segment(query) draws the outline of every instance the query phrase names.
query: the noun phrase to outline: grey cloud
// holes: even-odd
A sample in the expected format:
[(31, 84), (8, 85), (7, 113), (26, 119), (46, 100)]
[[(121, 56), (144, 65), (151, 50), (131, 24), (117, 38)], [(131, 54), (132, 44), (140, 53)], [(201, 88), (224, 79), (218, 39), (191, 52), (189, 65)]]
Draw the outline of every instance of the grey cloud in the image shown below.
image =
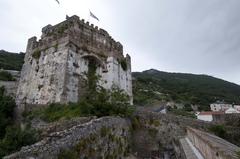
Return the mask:
[(41, 27), (49, 23), (54, 24), (64, 19), (66, 13), (70, 15), (77, 14), (81, 17), (87, 19), (87, 12), (89, 7), (100, 19), (99, 25), (108, 31), (117, 40), (121, 41), (125, 48), (125, 52), (131, 54), (133, 62), (133, 71), (139, 71), (151, 68), (154, 68), (165, 71), (180, 72), (186, 72), (212, 75), (218, 77), (240, 84), (240, 61), (240, 47), (239, 43), (240, 39), (240, 0), (140, 0), (123, 0), (119, 1), (115, 0), (70, 0), (61, 2), (62, 6), (57, 6), (53, 0), (44, 0), (40, 1), (24, 0), (20, 2), (17, 0), (2, 0), (0, 3), (0, 18), (4, 25), (1, 25), (0, 35), (3, 35), (4, 40), (0, 39), (0, 49), (6, 49), (24, 51), (27, 38), (40, 33)]

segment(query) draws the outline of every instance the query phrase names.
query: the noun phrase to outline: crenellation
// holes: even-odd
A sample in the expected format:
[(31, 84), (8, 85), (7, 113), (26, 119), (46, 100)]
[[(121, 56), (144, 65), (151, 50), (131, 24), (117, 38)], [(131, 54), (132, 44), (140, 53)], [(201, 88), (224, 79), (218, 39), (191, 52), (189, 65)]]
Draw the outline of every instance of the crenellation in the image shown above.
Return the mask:
[[(17, 95), (16, 101), (18, 105), (34, 104), (38, 104), (42, 105), (57, 102), (63, 103), (72, 102), (76, 102), (80, 100), (84, 90), (83, 81), (86, 80), (86, 73), (88, 70), (89, 60), (93, 60), (98, 63), (96, 72), (100, 79), (98, 84), (107, 89), (117, 86), (128, 94), (132, 104), (132, 91), (131, 68), (131, 59), (129, 55), (124, 58), (123, 51), (123, 47), (121, 43), (114, 40), (106, 31), (84, 21), (77, 16), (67, 17), (68, 19), (54, 26), (48, 25), (42, 29), (42, 35), (38, 42), (36, 37), (29, 39), (26, 54), (26, 58), (22, 73)], [(125, 61), (123, 66), (122, 61)]]

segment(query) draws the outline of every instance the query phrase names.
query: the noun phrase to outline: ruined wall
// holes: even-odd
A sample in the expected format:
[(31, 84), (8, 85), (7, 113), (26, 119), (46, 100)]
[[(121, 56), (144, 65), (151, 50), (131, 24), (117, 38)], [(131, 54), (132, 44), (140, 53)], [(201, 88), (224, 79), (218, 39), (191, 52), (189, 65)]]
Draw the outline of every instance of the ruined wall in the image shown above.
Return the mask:
[(129, 146), (129, 139), (130, 135), (129, 128), (129, 123), (127, 120), (117, 117), (103, 117), (105, 118), (95, 119), (87, 123), (73, 126), (72, 128), (50, 134), (50, 135), (39, 142), (33, 145), (24, 147), (20, 151), (13, 154), (4, 158), (5, 159), (25, 159), (29, 158), (36, 159), (44, 159), (46, 158), (51, 159), (55, 159), (65, 151), (68, 150), (73, 150), (78, 153), (79, 158), (86, 158), (84, 157), (93, 158), (123, 158), (127, 153)]
[(13, 97), (14, 98), (15, 98), (18, 85), (18, 81), (0, 81), (0, 87), (4, 86), (2, 87), (4, 87), (6, 92), (5, 91), (6, 95)]
[(188, 128), (187, 131), (187, 136), (191, 141), (195, 147), (199, 150), (204, 157), (206, 159), (237, 159), (238, 157), (236, 153), (239, 151), (240, 151), (240, 148), (230, 143), (223, 139), (211, 134), (191, 128)]
[(87, 77), (86, 74), (89, 70), (90, 60), (94, 60), (97, 67), (96, 73), (99, 77), (99, 85), (107, 89), (112, 89), (113, 87), (117, 87), (125, 91), (129, 95), (131, 104), (132, 102), (132, 88), (131, 65), (131, 59), (129, 55), (124, 58), (122, 45), (118, 42), (114, 41), (107, 32), (81, 20), (76, 16), (72, 16), (65, 21), (54, 26), (49, 25), (43, 28), (41, 39), (37, 41), (36, 37), (29, 39), (23, 66), (19, 85), (16, 98), (16, 102), (20, 111), (24, 109), (24, 106), (29, 104), (42, 105), (59, 102), (59, 103), (76, 102), (81, 98), (85, 91)]
[(240, 114), (214, 114), (213, 117), (213, 122), (220, 124), (224, 124), (230, 126), (240, 126)]
[[(181, 116), (177, 116), (169, 114), (164, 114), (152, 112), (142, 111), (138, 111), (135, 115), (138, 125), (140, 125), (140, 129), (135, 132), (133, 136), (134, 141), (136, 146), (132, 149), (140, 154), (137, 154), (141, 157), (148, 157), (152, 155), (152, 153), (162, 153), (163, 152), (175, 155), (178, 158), (185, 158), (184, 152), (181, 146), (183, 146), (179, 143), (179, 139), (184, 138), (187, 134), (187, 127), (195, 128), (199, 130), (208, 132), (210, 128), (217, 125), (214, 123), (206, 122)], [(226, 139), (230, 142), (228, 142), (223, 139), (219, 138), (214, 135), (209, 134), (209, 136), (214, 136), (213, 141), (217, 138), (224, 146), (221, 147), (221, 151), (229, 151), (227, 146), (235, 144), (239, 146), (239, 135), (240, 129), (237, 127), (225, 126)], [(153, 139), (151, 134), (155, 134)], [(210, 140), (208, 138), (204, 141)], [(213, 147), (216, 145), (209, 145)], [(207, 143), (201, 144), (203, 145)], [(224, 145), (226, 148), (225, 150)]]
[(0, 79), (0, 87), (2, 87), (2, 85), (5, 89), (5, 91), (6, 95), (11, 96), (13, 98), (17, 97), (16, 96), (16, 94), (18, 86), (20, 75), (20, 71), (10, 70), (3, 70), (6, 71), (12, 75), (15, 79), (15, 81), (1, 81)]
[(134, 119), (132, 120), (133, 128), (135, 128), (133, 132), (133, 145), (135, 145), (133, 148), (133, 153), (136, 153), (138, 158), (163, 158), (165, 157), (171, 159), (185, 159), (185, 155), (181, 148), (179, 141), (179, 139), (186, 135), (185, 130), (183, 126), (177, 122), (175, 122), (175, 117), (170, 116), (158, 113), (149, 112), (145, 111), (138, 111), (135, 115)]

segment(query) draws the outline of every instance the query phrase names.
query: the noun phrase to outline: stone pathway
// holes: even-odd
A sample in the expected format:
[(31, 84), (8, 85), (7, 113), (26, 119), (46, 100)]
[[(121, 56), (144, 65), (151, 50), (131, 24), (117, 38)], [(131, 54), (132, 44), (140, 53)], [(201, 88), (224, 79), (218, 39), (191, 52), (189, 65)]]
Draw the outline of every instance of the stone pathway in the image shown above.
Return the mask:
[(187, 159), (204, 159), (202, 155), (200, 153), (192, 144), (188, 138), (184, 138), (180, 139), (180, 142), (183, 148)]

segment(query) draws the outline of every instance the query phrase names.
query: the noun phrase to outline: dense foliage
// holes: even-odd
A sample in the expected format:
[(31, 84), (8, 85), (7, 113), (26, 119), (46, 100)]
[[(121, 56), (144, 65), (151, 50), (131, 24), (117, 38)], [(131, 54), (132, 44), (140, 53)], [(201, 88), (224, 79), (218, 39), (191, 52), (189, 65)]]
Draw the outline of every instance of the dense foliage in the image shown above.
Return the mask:
[(20, 129), (22, 128), (18, 125), (14, 125), (12, 126), (8, 126), (6, 130), (6, 133), (4, 137), (0, 142), (0, 158), (7, 155), (17, 151), (21, 149), (21, 147), (28, 145), (30, 145), (36, 142), (38, 138), (38, 133), (34, 130), (30, 128)]
[(15, 102), (14, 101), (11, 97), (7, 96), (4, 95), (4, 87), (0, 87), (0, 139), (5, 135), (5, 131), (6, 127), (12, 124), (13, 122), (13, 111), (15, 106)]
[(155, 70), (148, 70), (148, 71), (132, 73), (134, 78), (133, 83), (134, 103), (138, 105), (145, 105), (150, 104), (155, 101), (174, 101), (180, 103), (187, 103), (200, 105), (203, 110), (209, 108), (209, 104), (214, 102), (217, 100), (224, 100), (230, 103), (240, 103), (240, 86), (236, 84), (232, 83), (206, 75), (200, 75), (177, 73), (171, 73), (163, 72)]
[(1, 158), (6, 155), (16, 151), (18, 150), (23, 146), (31, 144), (35, 142), (36, 140), (36, 135), (37, 133), (32, 130), (28, 128), (22, 130), (19, 125), (14, 125), (13, 113), (14, 111), (15, 104), (14, 100), (10, 97), (4, 95), (4, 87), (0, 87), (0, 158)]
[(0, 80), (5, 81), (15, 81), (16, 80), (12, 75), (12, 74), (6, 71), (0, 71)]
[(211, 126), (209, 129), (209, 131), (210, 131), (216, 135), (222, 138), (226, 138), (227, 137), (226, 134), (226, 130), (224, 126), (225, 125), (213, 125), (215, 126)]
[(10, 70), (16, 70), (20, 71), (24, 62), (24, 58), (25, 54), (23, 53), (13, 53), (7, 52), (3, 50), (0, 50), (0, 67), (1, 69)]
[(27, 113), (23, 114), (28, 118), (33, 118), (38, 117), (48, 122), (56, 121), (63, 118), (67, 119), (75, 117), (84, 116), (95, 116), (99, 117), (106, 116), (127, 116), (131, 115), (134, 110), (133, 106), (129, 105), (128, 101), (128, 97), (122, 92), (118, 90), (115, 90), (112, 92), (102, 89), (101, 90), (96, 92), (92, 94), (92, 98), (86, 98), (82, 100), (78, 103), (73, 103), (62, 105), (64, 104), (50, 104), (48, 107), (36, 110), (32, 112)]

